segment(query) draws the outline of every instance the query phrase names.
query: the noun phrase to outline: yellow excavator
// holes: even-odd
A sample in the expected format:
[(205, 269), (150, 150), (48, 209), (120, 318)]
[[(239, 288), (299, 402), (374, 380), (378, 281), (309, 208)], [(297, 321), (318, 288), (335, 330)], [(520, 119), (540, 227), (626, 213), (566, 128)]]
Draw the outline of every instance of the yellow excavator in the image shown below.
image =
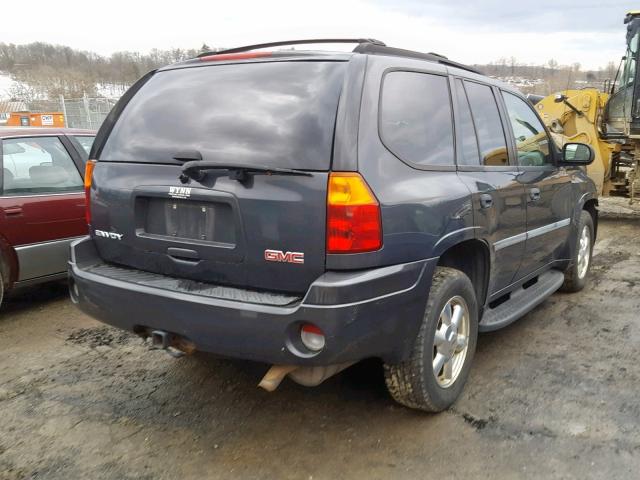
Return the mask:
[(629, 12), (626, 16), (624, 22), (627, 26), (627, 45), (626, 54), (621, 61), (622, 74), (604, 88), (605, 93), (596, 88), (573, 89), (562, 91), (542, 98), (531, 96), (530, 100), (551, 132), (560, 148), (565, 142), (580, 142), (590, 144), (595, 152), (595, 160), (588, 168), (588, 173), (597, 185), (600, 195), (607, 196), (612, 195), (629, 197), (631, 204), (640, 197), (640, 70), (638, 69), (640, 36), (640, 10)]

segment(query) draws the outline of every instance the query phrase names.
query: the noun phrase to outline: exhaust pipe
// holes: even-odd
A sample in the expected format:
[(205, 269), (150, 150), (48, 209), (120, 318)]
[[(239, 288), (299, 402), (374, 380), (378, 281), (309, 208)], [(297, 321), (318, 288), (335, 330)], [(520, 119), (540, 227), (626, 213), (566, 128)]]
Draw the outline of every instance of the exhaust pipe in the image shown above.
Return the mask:
[(274, 365), (269, 369), (260, 382), (258, 386), (269, 392), (275, 391), (282, 381), (286, 375), (294, 371), (300, 367), (294, 366), (278, 366)]
[(329, 378), (357, 362), (346, 362), (346, 363), (324, 366), (313, 366), (309, 367), (285, 365), (273, 365), (267, 372), (261, 381), (258, 386), (269, 392), (275, 391), (287, 374), (291, 380), (301, 385), (309, 387), (317, 386)]

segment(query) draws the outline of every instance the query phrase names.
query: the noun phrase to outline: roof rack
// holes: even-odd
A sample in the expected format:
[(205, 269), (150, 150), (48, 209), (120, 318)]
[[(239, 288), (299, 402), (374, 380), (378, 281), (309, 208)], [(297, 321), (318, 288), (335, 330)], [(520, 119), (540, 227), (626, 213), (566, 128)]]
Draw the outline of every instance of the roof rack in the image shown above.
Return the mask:
[(357, 46), (353, 51), (357, 53), (386, 55), (420, 59), (434, 62), (468, 71), (479, 74), (483, 73), (471, 67), (448, 59), (446, 56), (432, 52), (426, 53), (402, 49), (390, 47), (385, 45), (371, 44), (364, 44), (364, 43)]
[(461, 69), (482, 75), (482, 72), (463, 64), (450, 60), (445, 56), (434, 52), (425, 53), (397, 48), (389, 47), (383, 42), (375, 39), (367, 38), (356, 38), (346, 39), (325, 38), (323, 39), (307, 39), (283, 41), (249, 45), (217, 51), (200, 53), (197, 58), (246, 52), (264, 48), (292, 45), (317, 44), (327, 44), (334, 43), (338, 44), (353, 43), (359, 44), (354, 48), (353, 52), (357, 53), (387, 55), (426, 60)]
[(352, 39), (310, 39), (283, 41), (258, 44), (244, 46), (217, 51), (206, 52), (199, 54), (197, 58), (209, 56), (245, 52), (258, 49), (265, 48), (292, 45), (331, 43), (356, 43), (360, 45), (370, 45), (385, 46), (385, 44), (379, 40), (364, 38)]

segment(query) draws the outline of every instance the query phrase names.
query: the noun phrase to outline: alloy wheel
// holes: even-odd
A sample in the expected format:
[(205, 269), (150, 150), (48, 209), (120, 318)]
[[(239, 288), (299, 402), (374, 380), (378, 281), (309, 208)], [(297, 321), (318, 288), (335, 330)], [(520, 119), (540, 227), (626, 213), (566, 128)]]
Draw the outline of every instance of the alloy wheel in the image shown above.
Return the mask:
[(591, 254), (591, 239), (589, 227), (585, 225), (582, 230), (580, 235), (578, 248), (577, 263), (577, 268), (578, 278), (583, 279), (586, 274), (589, 266)]
[(468, 349), (468, 343), (470, 316), (466, 301), (461, 296), (454, 296), (446, 302), (440, 314), (437, 327), (435, 331), (432, 363), (433, 373), (439, 386), (446, 389), (455, 382), (463, 368)]

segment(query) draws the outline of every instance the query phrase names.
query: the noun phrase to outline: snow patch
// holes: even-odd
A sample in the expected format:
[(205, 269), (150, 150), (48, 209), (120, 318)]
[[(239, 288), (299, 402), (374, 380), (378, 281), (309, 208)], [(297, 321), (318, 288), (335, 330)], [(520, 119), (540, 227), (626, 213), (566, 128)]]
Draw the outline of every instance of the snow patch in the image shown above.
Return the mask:
[(15, 82), (12, 79), (10, 75), (0, 71), (0, 100), (6, 100), (10, 98), (9, 91)]
[(103, 83), (96, 83), (96, 91), (99, 97), (114, 98), (118, 98), (122, 96), (129, 87), (128, 85), (115, 84)]

